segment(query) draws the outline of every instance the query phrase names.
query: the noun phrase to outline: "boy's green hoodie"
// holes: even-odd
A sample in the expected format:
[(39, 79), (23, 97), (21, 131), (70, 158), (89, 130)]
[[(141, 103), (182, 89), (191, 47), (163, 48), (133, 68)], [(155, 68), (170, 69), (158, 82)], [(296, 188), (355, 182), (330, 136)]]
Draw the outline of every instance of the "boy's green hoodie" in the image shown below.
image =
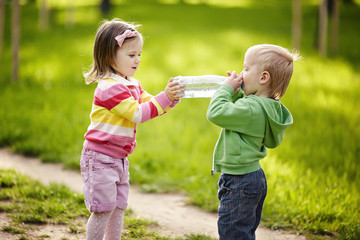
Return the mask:
[(224, 84), (219, 86), (217, 91), (212, 98), (207, 113), (208, 120), (222, 128), (221, 132), (214, 151), (213, 163), (213, 172), (220, 172), (235, 175), (240, 175), (256, 171), (261, 168), (259, 161), (267, 155), (267, 148), (275, 148), (280, 144), (284, 136), (284, 132), (293, 122), (292, 116), (289, 111), (280, 101), (268, 98), (260, 97), (253, 95), (244, 96), (243, 91), (240, 90), (239, 94), (234, 95), (234, 91), (231, 86)]

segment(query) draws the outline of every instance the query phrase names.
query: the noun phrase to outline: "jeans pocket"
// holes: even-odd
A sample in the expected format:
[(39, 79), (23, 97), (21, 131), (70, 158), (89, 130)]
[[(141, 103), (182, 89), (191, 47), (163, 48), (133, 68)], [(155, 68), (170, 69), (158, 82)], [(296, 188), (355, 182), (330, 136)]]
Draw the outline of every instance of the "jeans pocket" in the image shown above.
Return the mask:
[(233, 203), (233, 195), (231, 191), (230, 190), (226, 190), (221, 193), (219, 200), (220, 200), (219, 204), (219, 208), (218, 209), (219, 215), (223, 214), (227, 214), (229, 212), (234, 208)]
[(95, 153), (94, 157), (90, 171), (94, 172), (107, 170), (108, 169), (112, 169), (117, 167), (119, 163), (118, 162), (115, 158), (112, 158), (112, 157), (102, 153), (98, 152)]
[(240, 193), (240, 201), (238, 211), (238, 215), (245, 221), (254, 218), (256, 214), (256, 210), (261, 199), (263, 198), (265, 189), (260, 189), (258, 190), (242, 190)]
[(223, 178), (220, 178), (219, 181), (218, 198), (220, 202), (219, 203), (219, 210), (218, 208), (219, 214), (224, 213), (232, 209), (233, 199), (232, 201), (233, 196), (233, 192), (229, 187), (225, 186), (226, 182)]

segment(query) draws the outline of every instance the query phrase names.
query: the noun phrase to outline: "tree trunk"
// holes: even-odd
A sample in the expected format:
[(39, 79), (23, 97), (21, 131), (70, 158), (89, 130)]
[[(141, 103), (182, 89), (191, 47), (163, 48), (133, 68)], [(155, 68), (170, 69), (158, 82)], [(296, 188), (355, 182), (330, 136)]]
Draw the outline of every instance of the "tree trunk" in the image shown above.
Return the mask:
[(20, 32), (20, 7), (19, 0), (13, 0), (12, 22), (12, 82), (18, 82), (18, 76), (19, 56), (19, 52)]
[(7, 0), (0, 0), (0, 68), (1, 66), (2, 52), (3, 46), (4, 40), (3, 42), (4, 36), (4, 30), (5, 14), (5, 1)]
[(332, 10), (331, 15), (331, 54), (334, 56), (336, 56), (338, 52), (339, 34), (339, 0), (332, 0), (333, 2)]
[(44, 30), (48, 28), (49, 23), (49, 10), (47, 2), (47, 0), (42, 0), (41, 6), (40, 9), (40, 13), (39, 26), (40, 30)]
[(327, 11), (327, 1), (329, 0), (320, 0), (319, 11), (319, 23), (318, 42), (318, 49), (320, 56), (325, 57), (326, 57), (327, 49), (327, 20), (328, 16)]
[(104, 15), (108, 15), (110, 11), (111, 7), (111, 5), (110, 0), (102, 0), (100, 4), (100, 9), (102, 14)]
[(75, 21), (74, 18), (74, 14), (75, 10), (74, 9), (74, 4), (69, 2), (68, 3), (66, 9), (66, 28), (70, 28), (73, 27)]
[(301, 46), (301, 37), (302, 19), (302, 15), (301, 0), (293, 0), (293, 20), (292, 33), (293, 47), (298, 50), (300, 50)]

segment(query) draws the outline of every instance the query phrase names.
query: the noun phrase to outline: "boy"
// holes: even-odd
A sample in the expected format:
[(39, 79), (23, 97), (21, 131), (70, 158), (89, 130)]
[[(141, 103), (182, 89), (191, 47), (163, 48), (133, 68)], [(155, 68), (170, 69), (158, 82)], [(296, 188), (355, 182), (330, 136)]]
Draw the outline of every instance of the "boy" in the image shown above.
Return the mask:
[[(218, 197), (220, 201), (218, 212), (218, 231), (220, 240), (228, 240), (255, 239), (255, 232), (260, 222), (263, 204), (267, 191), (267, 184), (265, 175), (260, 165), (259, 161), (267, 155), (267, 148), (276, 148), (281, 142), (285, 131), (293, 122), (291, 112), (278, 100), (284, 95), (290, 81), (293, 70), (293, 62), (298, 58), (283, 47), (265, 44), (250, 47), (245, 54), (244, 69), (240, 74), (228, 72), (228, 79), (218, 89), (212, 98), (207, 113), (207, 119), (222, 129), (214, 151), (213, 164), (213, 173), (220, 172), (218, 187)], [(242, 91), (237, 89), (242, 85)]]

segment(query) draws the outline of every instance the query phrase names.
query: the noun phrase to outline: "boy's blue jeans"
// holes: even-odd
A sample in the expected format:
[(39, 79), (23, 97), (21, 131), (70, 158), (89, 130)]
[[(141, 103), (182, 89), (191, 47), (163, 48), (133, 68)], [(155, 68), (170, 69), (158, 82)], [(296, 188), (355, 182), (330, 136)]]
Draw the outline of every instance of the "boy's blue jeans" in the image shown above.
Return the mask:
[(255, 240), (255, 232), (260, 222), (263, 204), (267, 193), (267, 186), (266, 177), (262, 169), (251, 173), (240, 175), (221, 174), (218, 184), (219, 187), (218, 192), (218, 197), (220, 201), (218, 212), (218, 231), (220, 240)]

